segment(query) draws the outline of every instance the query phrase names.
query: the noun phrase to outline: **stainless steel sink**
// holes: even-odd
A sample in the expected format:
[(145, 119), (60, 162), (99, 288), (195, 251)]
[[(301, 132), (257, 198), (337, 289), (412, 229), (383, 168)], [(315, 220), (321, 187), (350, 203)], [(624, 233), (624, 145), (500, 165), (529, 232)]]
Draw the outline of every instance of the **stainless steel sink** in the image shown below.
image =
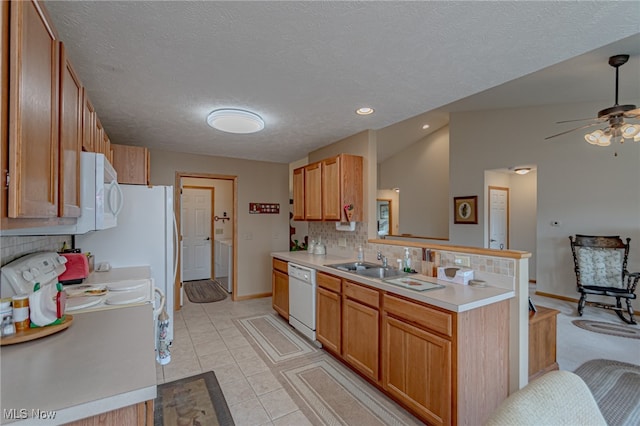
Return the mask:
[(383, 279), (388, 278), (392, 278), (405, 275), (405, 273), (395, 268), (389, 267), (383, 267), (379, 264), (364, 262), (348, 262), (348, 263), (325, 265), (340, 270), (372, 278), (378, 278)]
[(350, 272), (354, 272), (362, 271), (374, 268), (378, 268), (381, 266), (373, 263), (365, 262), (350, 262), (346, 263), (337, 264), (325, 265), (339, 270)]
[(384, 268), (384, 267), (379, 266), (377, 267), (364, 270), (356, 272), (360, 275), (369, 277), (382, 279), (398, 277), (401, 276), (406, 275), (406, 273), (398, 269), (389, 267)]

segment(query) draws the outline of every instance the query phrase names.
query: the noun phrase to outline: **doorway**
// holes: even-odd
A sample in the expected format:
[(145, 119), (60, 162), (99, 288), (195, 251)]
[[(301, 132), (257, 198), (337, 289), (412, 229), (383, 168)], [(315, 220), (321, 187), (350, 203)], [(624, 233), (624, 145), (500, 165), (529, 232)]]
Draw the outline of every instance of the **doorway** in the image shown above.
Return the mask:
[[(194, 278), (190, 277), (205, 274), (206, 278), (216, 279), (215, 262), (215, 242), (224, 239), (230, 254), (228, 282), (232, 300), (236, 300), (237, 290), (237, 176), (200, 173), (176, 172), (175, 179), (175, 207), (177, 227), (180, 231), (178, 249), (178, 272), (174, 286), (175, 297), (174, 309), (179, 311), (184, 301), (183, 282)], [(202, 198), (198, 201), (194, 200), (194, 196)], [(206, 211), (207, 203), (209, 207), (209, 215)], [(197, 241), (187, 241), (193, 237)], [(204, 193), (211, 194), (209, 199)], [(208, 231), (209, 240), (206, 240)]]
[(489, 244), (489, 248), (502, 250), (509, 249), (509, 188), (493, 186), (489, 186), (488, 226)]
[(184, 281), (207, 279), (213, 278), (215, 273), (212, 269), (212, 232), (211, 215), (214, 210), (215, 188), (206, 188), (184, 185), (182, 193), (182, 244), (182, 253), (183, 259), (182, 274)]
[(383, 238), (388, 235), (391, 235), (393, 227), (392, 226), (392, 199), (384, 199), (378, 198), (376, 204), (377, 228), (378, 238)]

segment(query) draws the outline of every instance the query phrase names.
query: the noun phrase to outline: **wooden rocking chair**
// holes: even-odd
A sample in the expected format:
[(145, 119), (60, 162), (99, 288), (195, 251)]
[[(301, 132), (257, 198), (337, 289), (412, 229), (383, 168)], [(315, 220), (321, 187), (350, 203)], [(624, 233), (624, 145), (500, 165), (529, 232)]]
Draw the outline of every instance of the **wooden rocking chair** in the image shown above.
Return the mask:
[[(635, 320), (631, 300), (636, 298), (635, 292), (640, 276), (640, 272), (631, 273), (627, 272), (627, 264), (630, 238), (626, 238), (626, 245), (619, 236), (597, 236), (578, 235), (569, 237), (574, 261), (577, 284), (577, 289), (581, 294), (578, 306), (578, 314), (582, 316), (588, 294), (615, 297), (616, 305), (596, 302), (587, 302), (592, 306), (615, 310), (616, 314), (625, 322), (629, 324), (637, 324)], [(622, 307), (621, 299), (625, 299), (626, 309)]]

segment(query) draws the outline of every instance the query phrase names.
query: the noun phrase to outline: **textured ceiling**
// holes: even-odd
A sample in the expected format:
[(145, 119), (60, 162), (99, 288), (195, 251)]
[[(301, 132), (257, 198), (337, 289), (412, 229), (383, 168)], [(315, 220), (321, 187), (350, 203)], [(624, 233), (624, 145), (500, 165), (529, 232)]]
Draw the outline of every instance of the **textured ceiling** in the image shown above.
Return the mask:
[[(207, 1), (191, 2), (45, 1), (54, 24), (112, 142), (193, 153), (288, 163), (306, 156), (308, 152), (366, 129), (381, 129), (572, 58), (640, 32), (640, 2), (567, 2), (563, 1), (529, 2), (337, 2)], [(610, 84), (607, 94), (582, 90), (592, 85), (583, 82), (575, 92), (544, 77), (522, 88), (505, 85), (493, 96), (483, 93), (473, 108), (485, 108), (602, 99), (611, 100)], [(259, 114), (267, 121), (265, 131), (249, 135), (230, 135), (207, 127), (206, 114), (220, 107), (246, 108)], [(364, 105), (375, 107), (375, 115), (358, 117), (353, 110)], [(593, 62), (612, 78), (604, 57)], [(567, 65), (567, 74), (559, 77), (571, 80), (573, 73)], [(465, 108), (462, 100), (455, 108)]]

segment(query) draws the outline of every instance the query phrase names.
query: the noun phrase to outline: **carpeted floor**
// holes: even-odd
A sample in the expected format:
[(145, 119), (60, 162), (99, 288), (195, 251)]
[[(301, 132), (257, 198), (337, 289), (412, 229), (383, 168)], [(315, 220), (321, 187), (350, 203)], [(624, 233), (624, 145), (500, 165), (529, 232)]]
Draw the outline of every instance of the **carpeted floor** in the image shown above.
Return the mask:
[(609, 426), (640, 425), (640, 366), (623, 362), (599, 359), (586, 362), (574, 372), (583, 379), (591, 391), (603, 415)]
[(208, 303), (220, 301), (226, 299), (227, 293), (220, 283), (216, 280), (204, 279), (206, 280), (200, 280), (188, 281), (184, 283), (184, 290), (189, 300), (194, 303)]
[(209, 426), (233, 426), (234, 422), (219, 384), (213, 371), (208, 372), (162, 384), (158, 386), (158, 394), (154, 406), (154, 426), (196, 425)]

